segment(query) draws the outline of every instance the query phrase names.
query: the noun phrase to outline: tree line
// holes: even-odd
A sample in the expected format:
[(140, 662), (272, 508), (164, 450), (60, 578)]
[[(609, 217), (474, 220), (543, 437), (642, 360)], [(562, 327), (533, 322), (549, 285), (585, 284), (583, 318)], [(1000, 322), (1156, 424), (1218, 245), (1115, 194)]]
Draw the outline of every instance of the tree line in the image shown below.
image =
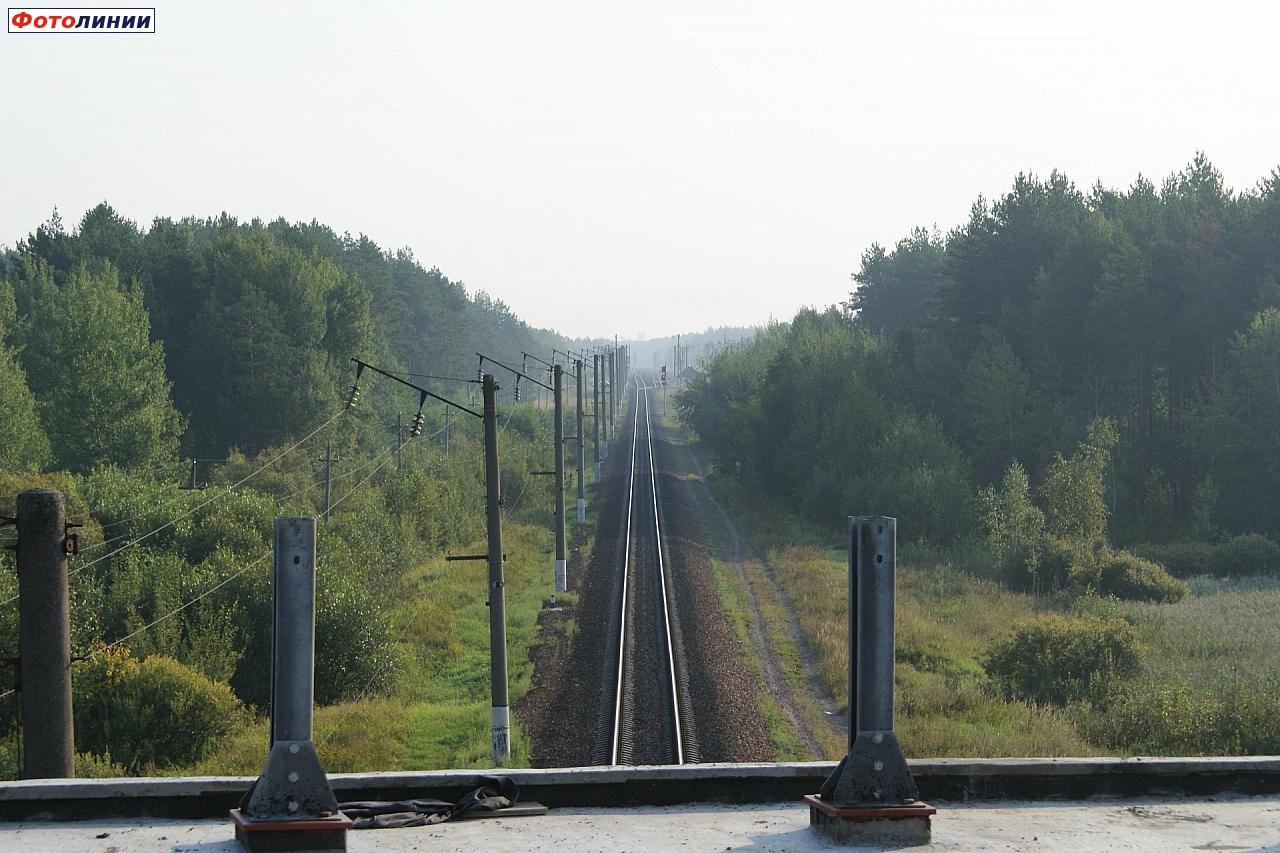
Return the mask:
[[(902, 515), (909, 534), (945, 544), (961, 538), (987, 516), (978, 492), (1023, 478), (1050, 518), (1073, 512), (1088, 526), (1103, 512), (1104, 535), (1112, 544), (1214, 542), (1239, 534), (1280, 535), (1280, 178), (1279, 170), (1248, 191), (1232, 192), (1206, 157), (1202, 154), (1158, 185), (1140, 176), (1128, 189), (1080, 188), (1062, 173), (1018, 176), (1004, 196), (976, 201), (966, 222), (946, 234), (919, 227), (890, 248), (874, 245), (864, 252), (848, 299), (825, 310), (808, 309), (713, 357), (683, 399), (685, 416), (722, 459), (743, 462), (744, 474), (822, 519), (863, 509)], [(1096, 495), (1066, 477), (1072, 459), (1096, 481)], [(1067, 504), (1046, 507), (1054, 494)]]
[[(88, 211), (73, 230), (66, 229), (58, 212), (0, 258), (0, 315), (4, 345), (0, 357), (0, 399), (15, 439), (0, 450), (0, 465), (10, 469), (90, 470), (97, 463), (129, 467), (161, 464), (181, 450), (187, 456), (218, 458), (234, 447), (250, 454), (300, 435), (336, 402), (337, 392), (353, 376), (353, 355), (389, 369), (459, 377), (474, 376), (477, 349), (506, 360), (518, 360), (521, 350), (544, 351), (564, 341), (554, 333), (528, 327), (504, 303), (420, 264), (409, 249), (386, 251), (366, 236), (340, 235), (321, 223), (241, 222), (225, 213), (217, 218), (156, 219), (144, 230), (104, 203)], [(382, 408), (380, 430), (394, 412)]]

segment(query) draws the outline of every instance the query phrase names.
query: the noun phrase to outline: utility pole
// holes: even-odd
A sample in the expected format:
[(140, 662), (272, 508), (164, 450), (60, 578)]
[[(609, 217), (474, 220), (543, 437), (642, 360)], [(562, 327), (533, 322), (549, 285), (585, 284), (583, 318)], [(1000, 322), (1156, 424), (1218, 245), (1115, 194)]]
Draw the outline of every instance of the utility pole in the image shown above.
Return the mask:
[[(500, 764), (510, 757), (510, 723), (507, 678), (505, 610), (503, 564), (502, 525), (496, 402), (497, 384), (493, 375), (483, 373), (481, 355), (481, 368), (477, 374), (482, 387), (483, 411), (478, 412), (412, 383), (401, 377), (354, 358), (357, 368), (356, 379), (358, 383), (361, 372), (367, 369), (414, 390), (419, 396), (419, 408), (409, 430), (411, 438), (421, 436), (424, 417), (423, 408), (428, 398), (435, 399), (451, 407), (483, 420), (485, 465), (487, 531), (488, 553), (462, 556), (447, 555), (445, 560), (486, 560), (488, 565), (488, 599), (486, 603), (490, 610), (491, 700), (491, 729), (494, 764)], [(353, 396), (358, 386), (353, 384)]]
[(616, 350), (610, 350), (607, 356), (608, 362), (608, 366), (607, 371), (609, 378), (608, 413), (610, 425), (616, 427), (616, 372), (615, 368), (616, 364), (615, 357)]
[(396, 425), (396, 446), (395, 450), (396, 456), (396, 465), (397, 471), (402, 471), (402, 450), (404, 442), (403, 437), (402, 415), (398, 410)]
[(444, 455), (446, 459), (450, 456), (451, 407), (446, 405), (444, 416), (443, 438), (444, 448)]
[(563, 404), (563, 370), (561, 365), (557, 364), (552, 368), (553, 378), (555, 483), (556, 499), (554, 516), (556, 547), (555, 591), (560, 592), (567, 592), (567, 565), (565, 523), (565, 480), (564, 457)]
[(600, 442), (600, 391), (599, 354), (592, 353), (593, 367), (593, 434), (594, 460), (594, 474), (596, 482), (600, 480), (602, 456)]
[(507, 676), (505, 606), (501, 506), (496, 401), (497, 383), (493, 374), (484, 374), (482, 379), (486, 490), (489, 596), (491, 671), (491, 735), (493, 760), (496, 766), (510, 757), (510, 723)]
[(609, 449), (610, 423), (608, 417), (609, 412), (608, 401), (608, 388), (607, 359), (603, 351), (599, 356), (599, 368), (601, 372), (600, 385), (600, 402), (601, 410), (600, 421), (601, 425), (602, 459), (607, 460)]
[(325, 466), (324, 497), (324, 507), (322, 515), (322, 519), (327, 523), (329, 518), (331, 503), (331, 490), (332, 468), (334, 462), (340, 461), (340, 457), (334, 457), (333, 452), (332, 439), (327, 443), (326, 456), (316, 461), (324, 462)]
[(17, 565), (19, 584), (19, 681), (23, 723), (22, 778), (74, 778), (74, 740), (70, 662), (69, 585), (67, 566), (67, 528), (63, 494), (53, 489), (30, 489), (19, 494), (16, 501)]
[(578, 448), (577, 459), (577, 521), (581, 523), (585, 522), (585, 468), (584, 399), (584, 361), (580, 358), (575, 360), (576, 386), (576, 431)]

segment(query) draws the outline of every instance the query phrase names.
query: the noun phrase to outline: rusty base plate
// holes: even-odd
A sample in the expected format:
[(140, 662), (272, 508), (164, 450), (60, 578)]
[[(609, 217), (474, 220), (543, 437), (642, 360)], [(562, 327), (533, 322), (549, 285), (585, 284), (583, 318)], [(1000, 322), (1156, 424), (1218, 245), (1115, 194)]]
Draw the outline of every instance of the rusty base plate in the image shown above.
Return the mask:
[(804, 800), (811, 808), (827, 816), (853, 821), (890, 820), (930, 817), (936, 814), (937, 809), (924, 802), (895, 806), (851, 807), (839, 807), (823, 800), (817, 795), (805, 795)]
[(331, 817), (288, 821), (255, 820), (242, 814), (239, 809), (231, 809), (230, 815), (235, 827), (235, 836), (241, 847), (249, 853), (347, 853), (347, 832), (354, 822), (340, 813)]

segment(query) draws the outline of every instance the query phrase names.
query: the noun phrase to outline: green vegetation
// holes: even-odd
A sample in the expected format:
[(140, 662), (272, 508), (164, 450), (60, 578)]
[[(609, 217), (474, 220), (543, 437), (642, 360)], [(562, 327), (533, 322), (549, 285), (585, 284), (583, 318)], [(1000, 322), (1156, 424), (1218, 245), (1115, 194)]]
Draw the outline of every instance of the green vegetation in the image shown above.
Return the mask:
[(236, 729), (245, 715), (243, 706), (225, 683), (216, 682), (171, 658), (152, 655), (139, 663), (125, 648), (105, 652), (79, 668), (75, 674), (74, 696), (78, 751), (106, 757), (132, 771), (147, 771), (162, 766), (191, 763), (204, 757), (213, 745)]
[[(366, 237), (340, 236), (321, 224), (200, 219), (158, 219), (142, 230), (102, 203), (68, 232), (57, 213), (11, 251), (0, 252), (0, 427), (0, 514), (12, 516), (18, 491), (48, 485), (66, 494), (68, 519), (80, 524), (81, 555), (71, 559), (73, 656), (77, 746), (85, 773), (257, 772), (264, 755), (271, 620), (270, 546), (273, 517), (317, 515), (323, 508), (323, 470), (316, 460), (331, 442), (335, 456), (332, 514), (319, 528), (316, 629), (317, 744), (330, 770), (488, 765), (488, 616), (482, 564), (443, 562), (447, 551), (483, 551), (485, 505), (479, 423), (454, 411), (447, 456), (443, 451), (443, 412), (437, 403), (425, 411), (424, 435), (397, 449), (396, 421), (407, 429), (419, 401), (407, 388), (365, 374), (358, 406), (343, 412), (343, 392), (354, 379), (353, 356), (392, 370), (456, 377), (421, 382), (466, 404), (474, 394), (475, 351), (518, 364), (521, 350), (546, 352), (562, 338), (524, 325), (501, 303), (421, 266), (408, 251), (386, 252)], [(527, 691), (537, 612), (551, 588), (551, 483), (528, 472), (551, 467), (550, 412), (534, 403), (511, 405), (505, 392), (500, 407), (512, 700)], [(0, 775), (16, 772), (14, 706), (0, 701)], [(0, 604), (0, 651), (17, 654), (17, 603)], [(17, 597), (12, 551), (0, 559), (0, 600)], [(0, 670), (0, 694), (13, 687), (13, 670)], [(525, 761), (527, 747), (517, 736), (515, 762)], [(208, 488), (181, 489), (192, 477)]]
[(1124, 193), (1097, 187), (1084, 194), (1057, 172), (1044, 181), (1022, 175), (999, 201), (978, 200), (967, 223), (944, 236), (919, 229), (890, 250), (875, 245), (864, 254), (851, 298), (837, 308), (804, 311), (712, 356), (679, 399), (679, 411), (718, 465), (712, 485), (745, 521), (792, 606), (832, 696), (844, 697), (847, 664), (842, 543), (844, 515), (871, 513), (898, 516), (902, 555), (899, 585), (899, 725), (906, 748), (915, 755), (1274, 752), (1280, 691), (1271, 679), (1280, 645), (1271, 621), (1280, 602), (1280, 506), (1273, 494), (1280, 466), (1280, 286), (1280, 243), (1280, 171), (1246, 193), (1231, 193), (1204, 157), (1157, 187), (1142, 178)]
[(994, 686), (1008, 697), (1042, 704), (1063, 705), (1104, 694), (1113, 681), (1132, 677), (1139, 671), (1139, 647), (1136, 632), (1125, 621), (1090, 618), (1068, 619), (1052, 613), (1018, 626), (1010, 636), (993, 645), (981, 662)]
[[(1280, 245), (1272, 238), (1280, 224), (1280, 171), (1250, 191), (1233, 194), (1203, 156), (1158, 186), (1142, 178), (1126, 191), (1079, 189), (1058, 172), (1043, 180), (1020, 175), (1009, 192), (994, 202), (979, 199), (968, 221), (945, 236), (918, 229), (891, 249), (874, 246), (864, 254), (854, 290), (842, 307), (803, 311), (712, 357), (682, 402), (683, 417), (722, 462), (742, 462), (744, 473), (818, 519), (832, 521), (850, 507), (866, 505), (913, 521), (902, 534), (944, 545), (972, 528), (976, 514), (970, 495), (998, 480), (1015, 460), (1025, 470), (1055, 535), (1091, 535), (1102, 500), (1108, 513), (1107, 538), (1114, 544), (1213, 541), (1242, 532), (1280, 537), (1280, 504), (1272, 498), (1280, 469), (1280, 403), (1275, 380), (1280, 337)], [(1105, 490), (1092, 506), (1077, 502), (1098, 492), (1080, 488), (1096, 471), (1105, 471)]]

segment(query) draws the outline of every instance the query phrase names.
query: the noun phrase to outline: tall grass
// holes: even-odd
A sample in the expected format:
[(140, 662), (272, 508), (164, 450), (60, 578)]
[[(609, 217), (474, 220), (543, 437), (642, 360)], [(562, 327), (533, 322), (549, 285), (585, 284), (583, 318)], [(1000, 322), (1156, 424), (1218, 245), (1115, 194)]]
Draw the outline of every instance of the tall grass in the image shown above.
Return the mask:
[[(1055, 710), (1002, 701), (986, 689), (986, 676), (978, 659), (991, 643), (1017, 621), (1035, 613), (1036, 603), (1031, 597), (1011, 592), (943, 564), (923, 569), (903, 565), (899, 570), (896, 649), (897, 727), (906, 752), (914, 756), (1083, 755), (1098, 752), (1079, 736), (1069, 717)], [(786, 590), (794, 606), (805, 641), (814, 652), (825, 688), (838, 698), (848, 697), (848, 662), (847, 569), (842, 557), (810, 547), (790, 546), (770, 549), (769, 559), (776, 579)]]

